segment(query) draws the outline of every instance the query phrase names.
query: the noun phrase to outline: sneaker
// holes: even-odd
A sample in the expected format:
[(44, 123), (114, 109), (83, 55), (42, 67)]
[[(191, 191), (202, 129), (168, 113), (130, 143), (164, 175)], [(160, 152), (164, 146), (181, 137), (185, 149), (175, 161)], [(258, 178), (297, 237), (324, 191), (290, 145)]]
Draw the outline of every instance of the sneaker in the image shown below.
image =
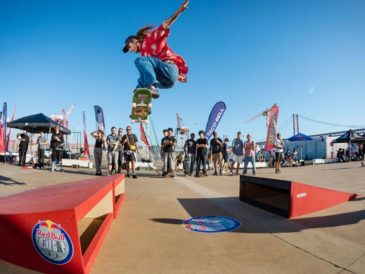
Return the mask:
[(215, 176), (219, 175), (218, 174), (216, 170), (213, 174)]
[(196, 175), (195, 173), (195, 177), (199, 177), (201, 176), (197, 173)]
[(139, 178), (137, 176), (137, 175), (134, 174), (133, 177), (135, 179)]
[(152, 98), (156, 99), (160, 97), (158, 96), (160, 96), (158, 91), (155, 86), (151, 85), (153, 86), (151, 86), (148, 88), (151, 92), (152, 96)]
[(129, 172), (128, 174), (127, 172), (126, 177), (129, 178), (130, 176)]
[(219, 174), (221, 176), (223, 176), (223, 174), (221, 170)]

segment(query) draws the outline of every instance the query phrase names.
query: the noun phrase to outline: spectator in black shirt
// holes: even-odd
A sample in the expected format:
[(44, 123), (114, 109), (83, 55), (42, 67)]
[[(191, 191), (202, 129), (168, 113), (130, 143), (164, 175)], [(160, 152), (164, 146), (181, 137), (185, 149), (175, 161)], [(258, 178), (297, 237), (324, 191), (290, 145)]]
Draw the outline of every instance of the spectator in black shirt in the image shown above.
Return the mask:
[(164, 167), (163, 155), (164, 151), (164, 146), (165, 138), (169, 137), (168, 136), (168, 131), (169, 130), (165, 129), (163, 131), (163, 138), (161, 140), (161, 144), (160, 153), (161, 159), (163, 163), (163, 164), (162, 170), (166, 169)]
[(184, 145), (184, 150), (190, 161), (189, 173), (189, 176), (191, 176), (194, 170), (194, 166), (196, 161), (196, 146), (197, 142), (195, 139), (195, 134), (193, 133), (190, 134), (190, 139), (187, 140)]
[(58, 126), (55, 127), (55, 131), (52, 135), (50, 143), (50, 148), (52, 151), (51, 159), (52, 161), (52, 167), (51, 171), (54, 172), (55, 168), (55, 163), (58, 162), (61, 168), (61, 172), (62, 170), (62, 158), (64, 143), (63, 135), (61, 131), (60, 133), (60, 127)]
[(228, 146), (229, 140), (230, 139), (226, 138), (224, 140), (222, 154), (223, 152), (223, 171), (228, 172), (228, 166), (229, 156), (229, 152), (230, 150)]
[(105, 149), (106, 145), (105, 147), (104, 132), (101, 130), (96, 130), (98, 131), (91, 132), (90, 134), (94, 139), (95, 137), (94, 156), (95, 165), (96, 169), (96, 176), (102, 176), (101, 164), (102, 162), (103, 149)]
[(17, 137), (20, 141), (19, 146), (19, 166), (25, 166), (26, 164), (26, 156), (28, 148), (29, 142), (29, 137), (26, 133), (25, 131), (22, 133), (17, 135)]
[(137, 157), (136, 158), (136, 153), (138, 153), (138, 140), (136, 135), (132, 133), (132, 128), (128, 125), (126, 129), (128, 133), (124, 135), (122, 139), (122, 143), (124, 146), (124, 158), (126, 162), (126, 172), (127, 170), (126, 176), (130, 178), (130, 169), (132, 169), (132, 175), (134, 179), (137, 179), (137, 175), (135, 173)]
[(198, 139), (197, 140), (196, 149), (197, 147), (197, 159), (196, 172), (195, 177), (200, 177), (200, 167), (202, 163), (203, 169), (203, 175), (207, 176), (206, 169), (206, 159), (208, 143), (207, 139), (205, 137), (205, 133), (202, 129), (199, 133), (200, 138)]
[(175, 153), (176, 140), (174, 136), (172, 135), (173, 133), (173, 129), (169, 127), (167, 137), (164, 138), (163, 145), (163, 159), (164, 167), (163, 171), (162, 176), (165, 177), (168, 175), (172, 176), (170, 177), (175, 177), (175, 156), (174, 151)]
[(222, 157), (223, 145), (223, 141), (218, 137), (218, 133), (214, 131), (213, 134), (213, 138), (210, 142), (210, 152), (212, 155), (214, 170), (214, 175), (218, 175), (217, 170), (217, 160), (219, 165), (220, 169), (220, 170), (219, 174), (222, 175)]

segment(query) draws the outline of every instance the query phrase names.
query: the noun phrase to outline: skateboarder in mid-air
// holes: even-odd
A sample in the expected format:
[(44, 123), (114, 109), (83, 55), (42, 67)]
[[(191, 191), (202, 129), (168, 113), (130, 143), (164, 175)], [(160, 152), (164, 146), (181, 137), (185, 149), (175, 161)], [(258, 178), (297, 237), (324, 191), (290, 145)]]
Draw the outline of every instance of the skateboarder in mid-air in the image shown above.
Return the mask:
[(165, 89), (171, 88), (177, 80), (183, 82), (187, 82), (187, 76), (188, 68), (183, 58), (172, 51), (168, 45), (166, 40), (170, 33), (170, 27), (183, 11), (187, 9), (190, 0), (186, 0), (172, 16), (166, 20), (157, 28), (153, 29), (153, 26), (146, 26), (142, 28), (134, 35), (129, 36), (125, 41), (123, 52), (125, 53), (129, 52), (140, 53), (142, 57), (139, 57), (134, 61), (140, 75), (138, 82), (137, 88), (147, 88), (151, 90), (152, 96), (154, 98), (159, 98), (158, 88)]

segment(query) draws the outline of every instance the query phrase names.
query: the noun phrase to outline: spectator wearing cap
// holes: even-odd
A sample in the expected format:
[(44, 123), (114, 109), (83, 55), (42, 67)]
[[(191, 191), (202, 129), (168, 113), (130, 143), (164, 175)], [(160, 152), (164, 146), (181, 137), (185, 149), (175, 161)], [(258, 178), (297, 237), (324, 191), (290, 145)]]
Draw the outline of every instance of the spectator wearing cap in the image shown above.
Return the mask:
[(222, 175), (222, 157), (223, 145), (223, 141), (218, 137), (218, 133), (215, 131), (214, 130), (212, 139), (210, 142), (210, 152), (212, 156), (214, 170), (215, 170), (213, 175), (218, 175), (217, 168), (217, 163), (218, 161), (219, 169), (219, 175)]
[(136, 153), (138, 153), (138, 140), (136, 135), (132, 133), (132, 128), (128, 125), (126, 129), (127, 133), (122, 137), (122, 143), (124, 146), (124, 158), (126, 162), (126, 176), (129, 178), (131, 174), (130, 174), (132, 171), (132, 175), (134, 179), (137, 179), (137, 176), (135, 172), (136, 168), (136, 164), (137, 158)]

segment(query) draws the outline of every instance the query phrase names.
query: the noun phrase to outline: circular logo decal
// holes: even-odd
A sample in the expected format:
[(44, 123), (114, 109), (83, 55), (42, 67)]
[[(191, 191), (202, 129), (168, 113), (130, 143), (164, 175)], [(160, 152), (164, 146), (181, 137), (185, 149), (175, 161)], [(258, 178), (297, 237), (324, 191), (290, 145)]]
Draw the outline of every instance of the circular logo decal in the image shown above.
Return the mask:
[(70, 238), (64, 229), (60, 225), (55, 223), (50, 220), (43, 221), (39, 221), (34, 227), (32, 233), (32, 237), (33, 245), (40, 256), (50, 263), (60, 265), (68, 263), (71, 259), (73, 255), (73, 246)]
[(190, 230), (196, 232), (213, 233), (217, 233), (235, 230), (236, 229), (240, 226), (240, 222), (236, 219), (228, 217), (222, 216), (202, 216), (200, 217), (196, 217), (183, 221), (182, 225), (186, 228), (184, 229)]

